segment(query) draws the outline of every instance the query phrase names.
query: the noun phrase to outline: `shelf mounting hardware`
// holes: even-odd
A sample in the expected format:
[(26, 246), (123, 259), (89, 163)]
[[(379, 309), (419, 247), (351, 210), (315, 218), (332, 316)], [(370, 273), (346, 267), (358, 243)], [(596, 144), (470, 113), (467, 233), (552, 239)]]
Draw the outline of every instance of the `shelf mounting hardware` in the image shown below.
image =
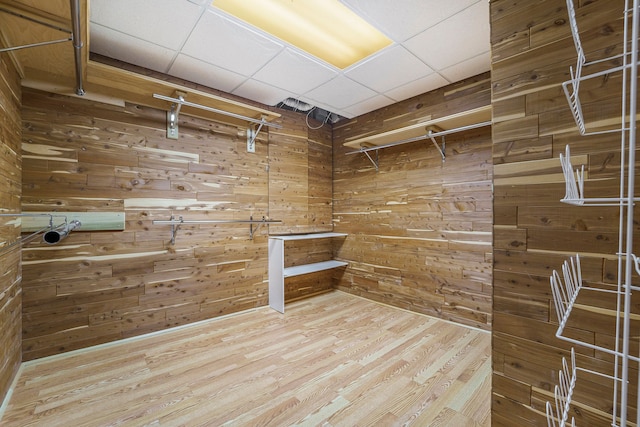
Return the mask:
[[(378, 146), (362, 147), (357, 150), (345, 153), (346, 155), (360, 153), (365, 154), (378, 172), (379, 168), (379, 163), (378, 152), (382, 149), (405, 144), (422, 140), (429, 138), (438, 150), (442, 158), (443, 163), (445, 160), (445, 155), (444, 151), (445, 147), (445, 143), (444, 136), (450, 134), (492, 125), (491, 120), (477, 123), (452, 129), (433, 132), (434, 127), (428, 126), (426, 134)], [(435, 139), (437, 137), (442, 137), (442, 148), (440, 147)], [(369, 153), (371, 151), (376, 151), (376, 159), (374, 160)]]
[[(172, 103), (169, 111), (167, 111), (167, 124), (166, 137), (170, 139), (178, 139), (179, 134), (178, 125), (179, 115), (182, 104), (182, 102)], [(184, 93), (176, 93), (179, 101), (184, 101)]]
[(255, 153), (255, 141), (258, 135), (264, 124), (264, 122), (261, 122), (256, 129), (255, 123), (250, 125), (247, 130), (247, 153)]
[(22, 45), (9, 47), (0, 49), (0, 53), (13, 51), (28, 48), (63, 43), (71, 41), (74, 49), (75, 70), (76, 80), (76, 94), (82, 97), (85, 93), (83, 86), (82, 59), (81, 51), (84, 46), (81, 35), (80, 2), (79, 0), (70, 0), (70, 6), (72, 22), (72, 30), (61, 26), (54, 21), (47, 22), (39, 18), (34, 14), (26, 10), (18, 7), (6, 5), (0, 6), (0, 11), (49, 28), (60, 32), (69, 34), (67, 38), (38, 42)]
[[(172, 107), (175, 106), (176, 112), (176, 123), (175, 127), (177, 135), (177, 113), (179, 113), (181, 107), (184, 106), (203, 110), (238, 119), (254, 124), (259, 125), (255, 132), (255, 135), (249, 136), (250, 132), (247, 132), (248, 136), (247, 145), (255, 143), (255, 140), (259, 132), (263, 126), (272, 127), (278, 129), (283, 127), (278, 124), (269, 122), (263, 117), (260, 119), (253, 118), (230, 112), (187, 101), (185, 99), (186, 93), (176, 92), (177, 97), (171, 97), (159, 94), (153, 94), (154, 98), (170, 102), (172, 103)], [(170, 121), (168, 120), (167, 131), (167, 135), (169, 138), (169, 125)], [(168, 119), (171, 113), (171, 109), (167, 114)]]
[[(254, 236), (258, 231), (262, 225), (267, 224), (282, 223), (282, 220), (270, 220), (263, 216), (261, 220), (254, 220), (252, 215), (249, 220), (184, 220), (182, 216), (175, 217), (172, 215), (169, 220), (153, 220), (151, 224), (158, 225), (171, 225), (171, 238), (170, 243), (174, 246), (177, 233), (181, 225), (186, 224), (250, 224), (250, 238), (252, 241)], [(254, 224), (258, 225), (254, 228)]]
[(375, 160), (372, 158), (368, 151), (370, 150), (364, 150), (362, 151), (374, 166), (377, 173), (379, 169), (379, 150), (375, 150)]
[(66, 42), (73, 40), (72, 30), (55, 25), (51, 23), (42, 21), (33, 17), (28, 16), (19, 10), (13, 10), (4, 6), (0, 6), (0, 12), (6, 13), (38, 24), (60, 32), (69, 34), (67, 38), (45, 41), (10, 47), (0, 49), (0, 53), (18, 50), (22, 49)]
[[(434, 126), (428, 126), (427, 129), (427, 137), (431, 140), (433, 144), (440, 153), (442, 158), (442, 162), (446, 161), (445, 160), (445, 134), (443, 134), (443, 130)], [(442, 137), (442, 149), (440, 147), (435, 139), (435, 134), (440, 134)]]
[[(16, 246), (32, 241), (37, 235), (44, 233), (43, 242), (52, 245), (57, 243), (66, 237), (73, 230), (80, 228), (81, 224), (80, 221), (74, 220), (68, 221), (67, 216), (63, 214), (33, 213), (1, 213), (0, 217), (14, 217), (18, 218), (23, 217), (49, 217), (48, 225), (39, 229), (24, 237), (22, 237), (15, 241), (5, 246), (0, 247), (0, 254), (1, 254)], [(54, 225), (54, 218), (62, 218), (64, 221), (57, 225)]]

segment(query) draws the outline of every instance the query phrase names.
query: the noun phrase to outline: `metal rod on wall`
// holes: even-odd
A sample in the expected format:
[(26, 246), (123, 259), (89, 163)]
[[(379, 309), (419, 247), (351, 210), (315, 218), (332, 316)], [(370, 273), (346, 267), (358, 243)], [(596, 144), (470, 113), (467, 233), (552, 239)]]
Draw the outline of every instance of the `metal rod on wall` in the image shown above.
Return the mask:
[(76, 81), (76, 94), (80, 96), (84, 95), (85, 93), (83, 86), (82, 55), (82, 51), (83, 43), (81, 35), (81, 28), (80, 23), (81, 19), (80, 14), (80, 4), (79, 0), (70, 0), (72, 20), (72, 41), (74, 50)]
[(344, 154), (354, 154), (383, 149), (404, 144), (421, 140), (428, 138), (432, 138), (446, 135), (474, 129), (491, 125), (491, 120), (453, 129), (436, 132), (429, 132), (417, 137), (410, 138), (378, 146), (360, 148), (359, 150), (351, 151)]
[[(175, 244), (175, 238), (178, 230), (181, 225), (186, 224), (250, 224), (250, 238), (252, 241), (254, 235), (262, 225), (269, 224), (282, 223), (282, 220), (268, 220), (263, 216), (261, 220), (255, 220), (251, 216), (249, 220), (184, 220), (182, 216), (180, 216), (176, 219), (172, 216), (170, 220), (153, 220), (151, 224), (158, 225), (171, 225), (171, 244)], [(258, 225), (254, 230), (253, 225)]]
[(187, 101), (183, 97), (175, 98), (170, 97), (158, 94), (153, 94), (154, 98), (163, 100), (171, 102), (177, 104), (199, 109), (235, 118), (258, 124), (262, 124), (265, 126), (276, 128), (282, 128), (282, 126), (278, 124), (269, 122), (264, 119), (257, 119), (230, 112)]
[[(0, 217), (36, 217), (45, 216), (49, 217), (49, 225), (41, 228), (34, 232), (13, 242), (6, 246), (0, 248), (0, 254), (1, 254), (16, 246), (30, 241), (43, 232), (43, 242), (51, 245), (56, 244), (68, 236), (70, 232), (81, 227), (81, 222), (76, 220), (69, 222), (66, 215), (43, 214), (33, 213), (23, 214), (25, 213), (4, 214), (0, 214)], [(53, 223), (53, 218), (64, 218), (64, 222), (56, 226)]]

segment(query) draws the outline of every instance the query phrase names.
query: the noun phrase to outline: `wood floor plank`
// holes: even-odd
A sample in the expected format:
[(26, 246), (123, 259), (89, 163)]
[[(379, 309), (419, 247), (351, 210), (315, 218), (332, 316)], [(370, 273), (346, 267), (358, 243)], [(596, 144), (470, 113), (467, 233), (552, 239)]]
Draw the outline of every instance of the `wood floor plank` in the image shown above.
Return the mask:
[(288, 304), (286, 314), (280, 314), (266, 307), (164, 332), (25, 363), (22, 368), (0, 424), (4, 426), (94, 426), (117, 425), (200, 426), (286, 426), (332, 426), (455, 425), (488, 426), (490, 422), (490, 335), (486, 332), (394, 308), (336, 291)]

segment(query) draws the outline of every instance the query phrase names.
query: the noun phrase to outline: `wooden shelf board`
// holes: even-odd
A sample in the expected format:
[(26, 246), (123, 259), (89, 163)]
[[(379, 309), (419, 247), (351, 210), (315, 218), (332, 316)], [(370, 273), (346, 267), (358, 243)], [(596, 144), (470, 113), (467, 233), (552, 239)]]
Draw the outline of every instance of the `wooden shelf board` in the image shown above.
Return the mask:
[(422, 122), (396, 129), (380, 133), (351, 140), (347, 140), (343, 145), (347, 147), (356, 148), (380, 146), (407, 139), (426, 135), (428, 126), (436, 126), (443, 130), (448, 130), (477, 123), (485, 122), (491, 120), (491, 106), (487, 105), (479, 108), (439, 118), (430, 119)]
[(308, 234), (286, 235), (270, 235), (269, 238), (275, 239), (286, 240), (284, 241), (296, 240), (319, 239), (324, 238), (343, 237), (348, 235), (344, 233), (326, 232), (328, 233), (314, 233)]
[(348, 263), (340, 261), (332, 260), (321, 262), (310, 264), (302, 265), (290, 267), (284, 269), (284, 277), (291, 277), (331, 269), (348, 265)]
[[(86, 82), (87, 90), (94, 89), (99, 92), (107, 88), (112, 96), (118, 97), (134, 103), (165, 110), (170, 108), (170, 102), (152, 97), (154, 93), (170, 97), (175, 97), (177, 92), (185, 93), (185, 100), (194, 103), (260, 120), (272, 121), (282, 116), (272, 111), (179, 85), (93, 61), (88, 61)], [(180, 114), (218, 120), (225, 123), (236, 124), (248, 123), (242, 120), (187, 106), (182, 106)]]

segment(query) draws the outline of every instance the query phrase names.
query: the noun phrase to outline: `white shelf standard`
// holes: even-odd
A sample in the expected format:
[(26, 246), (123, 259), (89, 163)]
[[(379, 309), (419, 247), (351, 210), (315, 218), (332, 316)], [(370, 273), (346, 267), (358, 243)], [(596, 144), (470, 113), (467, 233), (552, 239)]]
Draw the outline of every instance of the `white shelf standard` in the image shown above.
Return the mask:
[(340, 237), (344, 237), (348, 234), (342, 233), (328, 232), (326, 233), (298, 234), (299, 235), (275, 235), (269, 237), (268, 255), (269, 263), (269, 306), (279, 312), (284, 314), (284, 278), (291, 277), (331, 269), (348, 265), (347, 262), (332, 260), (284, 268), (284, 249), (286, 241), (317, 239)]

